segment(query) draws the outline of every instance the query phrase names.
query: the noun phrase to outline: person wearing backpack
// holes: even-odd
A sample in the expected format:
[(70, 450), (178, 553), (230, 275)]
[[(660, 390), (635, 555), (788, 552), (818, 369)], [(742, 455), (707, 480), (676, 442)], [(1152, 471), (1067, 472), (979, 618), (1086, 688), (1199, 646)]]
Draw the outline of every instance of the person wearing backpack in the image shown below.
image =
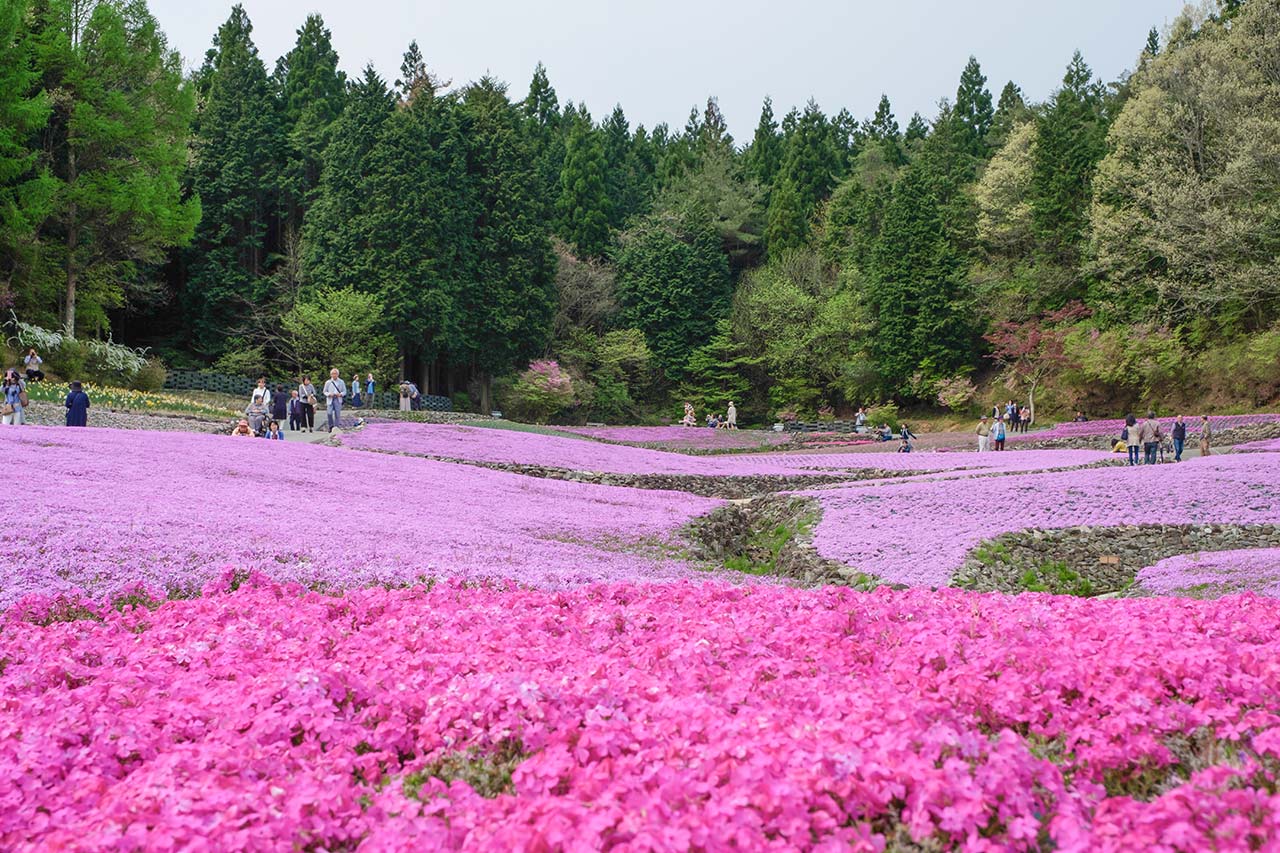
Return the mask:
[(82, 383), (74, 380), (70, 385), (70, 391), (65, 401), (66, 415), (66, 427), (87, 427), (87, 413), (90, 407), (90, 399), (83, 389)]

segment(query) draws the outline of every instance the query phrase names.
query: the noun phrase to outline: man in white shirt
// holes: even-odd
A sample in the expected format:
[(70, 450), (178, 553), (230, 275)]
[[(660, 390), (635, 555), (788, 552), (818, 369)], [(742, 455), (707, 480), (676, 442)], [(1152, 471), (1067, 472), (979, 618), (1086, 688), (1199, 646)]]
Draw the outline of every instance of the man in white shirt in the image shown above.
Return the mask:
[(335, 428), (340, 426), (342, 403), (347, 391), (344, 381), (340, 377), (339, 371), (335, 368), (330, 370), (330, 378), (326, 381), (323, 390), (327, 403), (328, 428), (331, 432)]

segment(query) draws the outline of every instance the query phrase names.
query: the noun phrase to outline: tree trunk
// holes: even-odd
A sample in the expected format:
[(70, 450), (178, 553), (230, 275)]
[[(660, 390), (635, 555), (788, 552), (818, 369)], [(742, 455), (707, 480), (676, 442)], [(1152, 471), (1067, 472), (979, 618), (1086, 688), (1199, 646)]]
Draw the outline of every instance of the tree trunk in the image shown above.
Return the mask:
[(1034, 426), (1035, 420), (1035, 409), (1034, 396), (1036, 387), (1036, 383), (1032, 382), (1029, 388), (1028, 394), (1029, 424)]
[(491, 378), (487, 373), (481, 372), (478, 377), (479, 381), (480, 395), (479, 407), (481, 415), (487, 415), (493, 411), (492, 397)]
[[(74, 201), (69, 204), (67, 220), (67, 234), (66, 241), (67, 255), (64, 329), (67, 336), (75, 338), (76, 304), (78, 273), (76, 262), (76, 245), (78, 240), (77, 206)], [(76, 178), (76, 163), (74, 150), (69, 148), (68, 153), (67, 186), (73, 186)]]

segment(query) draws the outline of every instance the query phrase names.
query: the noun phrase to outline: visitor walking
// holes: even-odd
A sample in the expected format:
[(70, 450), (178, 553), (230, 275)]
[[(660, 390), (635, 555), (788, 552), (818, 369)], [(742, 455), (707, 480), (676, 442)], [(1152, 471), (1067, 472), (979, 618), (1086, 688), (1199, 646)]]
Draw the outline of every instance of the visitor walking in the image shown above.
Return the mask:
[(314, 432), (315, 409), (317, 404), (317, 398), (316, 391), (308, 376), (303, 376), (297, 392), (301, 401), (302, 423), (309, 432)]
[(1141, 444), (1139, 427), (1135, 416), (1130, 413), (1125, 418), (1125, 428), (1121, 436), (1126, 444), (1128, 455), (1128, 462), (1130, 466), (1138, 465), (1140, 460), (1139, 456)]
[(1010, 413), (1008, 421), (1008, 427), (1010, 432), (1015, 433), (1019, 432), (1021, 421), (1021, 411), (1017, 405), (1010, 405)]
[(1206, 457), (1211, 456), (1211, 446), (1212, 430), (1209, 417), (1206, 415), (1202, 416), (1199, 446), (1201, 456)]
[(729, 401), (727, 409), (727, 428), (731, 430), (737, 430), (737, 411), (733, 401)]
[(10, 369), (6, 372), (3, 382), (4, 397), (2, 422), (6, 425), (23, 425), (25, 421), (25, 409), (27, 401), (27, 397), (25, 381), (20, 377), (16, 369)]
[(365, 388), (366, 394), (366, 406), (370, 407), (374, 407), (374, 398), (376, 387), (373, 374), (370, 371), (367, 375)]
[(900, 424), (900, 436), (908, 441), (919, 438), (915, 434), (911, 432), (908, 425), (904, 422)]
[(1179, 414), (1176, 419), (1171, 431), (1174, 453), (1174, 462), (1180, 462), (1181, 460), (1186, 438), (1186, 425), (1182, 415)]
[(326, 399), (328, 428), (330, 432), (334, 429), (340, 427), (342, 406), (347, 390), (338, 370), (334, 367), (330, 372), (330, 378), (324, 383), (324, 395)]
[(1031, 422), (1031, 413), (1029, 407), (1023, 406), (1020, 411), (1020, 430), (1023, 434), (1027, 432)]
[(1004, 418), (1002, 417), (997, 419), (992, 428), (991, 436), (994, 442), (995, 447), (995, 451), (1003, 451), (1005, 448), (1006, 434), (1006, 424)]
[(24, 358), (24, 363), (26, 375), (28, 381), (43, 381), (45, 376), (41, 369), (42, 359), (37, 353), (35, 348), (31, 347)]
[(363, 397), (361, 391), (361, 384), (359, 374), (357, 373), (353, 375), (350, 389), (351, 397), (351, 403), (353, 407), (358, 408), (363, 405)]
[(286, 420), (289, 414), (289, 408), (290, 398), (284, 394), (284, 386), (281, 384), (276, 384), (272, 398), (271, 415), (275, 420), (280, 421)]
[(991, 427), (988, 421), (988, 417), (983, 415), (978, 424), (976, 430), (978, 446), (978, 453), (987, 452), (989, 444), (991, 432)]
[(1157, 463), (1157, 454), (1162, 433), (1159, 423), (1156, 419), (1153, 411), (1149, 411), (1146, 418), (1139, 427), (1139, 435), (1142, 443), (1144, 455), (1144, 464), (1153, 465)]
[(66, 415), (66, 427), (87, 427), (87, 414), (90, 407), (90, 400), (80, 381), (71, 381), (70, 390), (65, 401)]
[(411, 411), (411, 395), (410, 385), (407, 380), (403, 380), (399, 387), (399, 411), (404, 412)]

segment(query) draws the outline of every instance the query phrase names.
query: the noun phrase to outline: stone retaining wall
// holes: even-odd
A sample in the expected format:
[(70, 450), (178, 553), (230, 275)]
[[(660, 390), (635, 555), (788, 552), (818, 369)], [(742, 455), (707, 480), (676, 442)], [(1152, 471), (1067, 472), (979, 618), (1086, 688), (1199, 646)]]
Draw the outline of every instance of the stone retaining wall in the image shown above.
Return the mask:
[(1011, 533), (988, 540), (971, 550), (962, 567), (953, 575), (952, 585), (981, 591), (1018, 592), (1026, 590), (1020, 580), (1028, 570), (1039, 570), (1051, 563), (1061, 563), (1090, 582), (1094, 596), (1122, 593), (1141, 595), (1143, 590), (1130, 588), (1138, 571), (1168, 557), (1195, 552), (1280, 547), (1280, 525), (1185, 524), (1035, 529)]

